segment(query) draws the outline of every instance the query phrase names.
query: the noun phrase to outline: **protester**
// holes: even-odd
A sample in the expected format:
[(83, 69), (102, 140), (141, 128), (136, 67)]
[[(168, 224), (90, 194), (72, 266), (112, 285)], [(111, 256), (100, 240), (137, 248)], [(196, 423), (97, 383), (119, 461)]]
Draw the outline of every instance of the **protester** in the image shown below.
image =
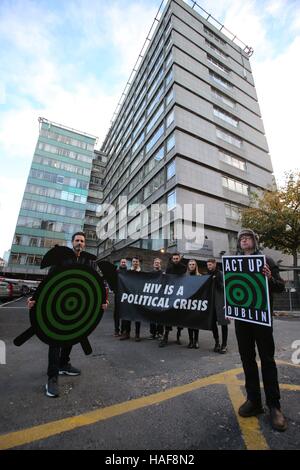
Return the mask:
[[(212, 278), (212, 297), (213, 307), (212, 328), (213, 336), (215, 341), (214, 352), (225, 354), (227, 351), (228, 327), (229, 320), (225, 318), (224, 301), (224, 294), (223, 275), (221, 271), (219, 270), (215, 259), (214, 258), (207, 260), (207, 266), (208, 272)], [(220, 345), (219, 335), (218, 328), (218, 324), (221, 325), (222, 333), (222, 344)]]
[[(163, 335), (164, 328), (163, 325), (156, 323), (152, 322), (151, 324), (150, 322), (150, 335), (148, 339), (152, 340), (157, 339), (161, 339)], [(159, 258), (155, 258), (153, 262), (153, 272), (161, 272), (162, 274), (162, 260)]]
[[(117, 296), (115, 292), (114, 312), (114, 336), (116, 337), (120, 337), (122, 333), (125, 329), (124, 324), (124, 320), (121, 321), (121, 330), (120, 327), (120, 321), (119, 310), (117, 302)], [(116, 272), (122, 272), (127, 271), (127, 262), (126, 258), (122, 258), (119, 263), (119, 267)]]
[[(178, 253), (174, 253), (171, 258), (166, 270), (167, 275), (168, 274), (175, 274), (182, 275), (186, 273), (186, 266), (181, 260), (182, 256)], [(172, 326), (167, 326), (165, 327), (165, 331), (164, 336), (161, 342), (159, 343), (159, 347), (164, 347), (168, 345), (168, 341), (169, 333), (172, 329)], [(177, 338), (176, 343), (180, 345), (181, 343), (180, 338), (182, 329), (184, 329), (181, 327), (177, 327)]]
[[(54, 345), (49, 345), (48, 364), (48, 369), (47, 373), (48, 377), (48, 381), (45, 387), (46, 396), (51, 397), (59, 397), (58, 382), (58, 375), (77, 376), (81, 374), (80, 370), (72, 366), (70, 362), (70, 354), (73, 346), (67, 347), (62, 347)], [(76, 232), (72, 237), (72, 244), (73, 250), (76, 256), (76, 262), (79, 264), (89, 266), (95, 268), (94, 263), (88, 255), (89, 254), (82, 253), (85, 247), (85, 234), (82, 232)], [(70, 258), (59, 259), (59, 266), (70, 266)], [(31, 309), (35, 304), (34, 296), (28, 298), (27, 303), (28, 308)], [(49, 273), (54, 270), (56, 266), (49, 269)], [(103, 304), (101, 308), (106, 308), (108, 304)]]
[[(131, 321), (129, 321), (125, 320), (123, 324), (124, 328), (124, 330), (120, 339), (121, 340), (125, 340), (130, 338), (131, 326)], [(131, 271), (140, 272), (141, 272), (140, 261), (139, 257), (137, 256), (136, 256), (132, 258), (132, 262)], [(137, 321), (135, 323), (135, 339), (136, 343), (141, 341), (140, 334), (140, 330), (141, 322)]]
[[(235, 330), (238, 343), (238, 347), (242, 362), (245, 376), (245, 385), (247, 396), (247, 400), (239, 409), (240, 416), (245, 417), (255, 416), (264, 412), (262, 405), (259, 376), (256, 358), (255, 345), (256, 345), (260, 356), (264, 390), (266, 398), (266, 402), (270, 412), (271, 427), (278, 431), (285, 431), (287, 428), (287, 421), (281, 410), (277, 369), (274, 357), (275, 349), (273, 334), (273, 327), (243, 321), (235, 320)], [(266, 257), (266, 264), (261, 272), (268, 278), (268, 282), (271, 311), (273, 310), (273, 292), (282, 292), (284, 289), (284, 282), (280, 277), (278, 267), (271, 257)], [(258, 246), (258, 236), (250, 229), (245, 229), (240, 231), (238, 235), (237, 252), (238, 255), (253, 255), (262, 254)]]
[[(193, 349), (191, 348), (198, 349), (199, 349), (199, 345), (198, 341), (199, 335), (199, 329), (194, 329), (188, 328), (189, 340), (188, 348)], [(199, 273), (198, 266), (196, 260), (192, 259), (188, 262), (186, 275), (193, 276), (197, 276), (202, 275)]]

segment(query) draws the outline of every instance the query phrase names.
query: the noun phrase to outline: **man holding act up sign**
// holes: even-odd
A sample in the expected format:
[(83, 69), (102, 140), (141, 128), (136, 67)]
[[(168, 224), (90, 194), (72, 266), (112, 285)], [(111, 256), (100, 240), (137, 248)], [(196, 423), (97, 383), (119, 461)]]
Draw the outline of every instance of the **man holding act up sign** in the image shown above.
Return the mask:
[(262, 405), (259, 376), (256, 360), (255, 345), (257, 347), (261, 362), (261, 366), (266, 402), (270, 410), (271, 426), (278, 431), (285, 431), (287, 427), (287, 421), (280, 409), (280, 395), (276, 364), (274, 358), (275, 349), (272, 324), (272, 293), (284, 291), (284, 282), (280, 277), (278, 267), (272, 259), (263, 255), (258, 249), (258, 236), (250, 229), (240, 230), (238, 235), (237, 256), (233, 257), (223, 257), (223, 264), (225, 299), (225, 313), (227, 317), (235, 319), (235, 328), (239, 351), (241, 358), (245, 376), (245, 386), (247, 394), (247, 400), (239, 409), (240, 416), (245, 417), (256, 416), (264, 412)]

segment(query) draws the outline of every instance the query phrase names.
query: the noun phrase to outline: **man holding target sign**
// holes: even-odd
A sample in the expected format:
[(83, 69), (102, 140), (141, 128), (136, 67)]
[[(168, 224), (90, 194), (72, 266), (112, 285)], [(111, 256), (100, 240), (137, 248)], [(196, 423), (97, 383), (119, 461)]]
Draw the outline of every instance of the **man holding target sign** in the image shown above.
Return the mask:
[(262, 405), (259, 375), (256, 360), (255, 345), (257, 347), (261, 361), (261, 366), (266, 402), (270, 410), (271, 426), (278, 431), (285, 431), (287, 427), (287, 422), (280, 409), (280, 395), (276, 364), (274, 358), (275, 349), (272, 324), (272, 293), (284, 291), (284, 282), (280, 277), (278, 267), (271, 258), (263, 256), (258, 247), (258, 236), (250, 229), (240, 230), (238, 236), (237, 257), (224, 257), (223, 262), (225, 285), (226, 307), (226, 315), (235, 319), (235, 331), (245, 376), (245, 386), (247, 394), (247, 401), (239, 407), (239, 416), (246, 417), (256, 416), (264, 412)]
[(47, 252), (42, 261), (41, 268), (51, 266), (48, 275), (42, 282), (35, 294), (27, 300), (30, 313), (31, 328), (27, 330), (14, 341), (17, 346), (21, 345), (35, 333), (40, 339), (49, 345), (48, 366), (48, 382), (46, 386), (46, 396), (55, 397), (59, 396), (58, 387), (58, 375), (80, 376), (81, 371), (70, 364), (70, 355), (73, 344), (80, 342), (85, 353), (90, 355), (91, 349), (87, 337), (94, 329), (102, 318), (103, 311), (107, 306), (105, 298), (105, 289), (101, 278), (97, 272), (95, 263), (96, 257), (84, 251), (85, 245), (85, 233), (77, 232), (72, 237), (73, 251), (69, 248), (57, 246)]

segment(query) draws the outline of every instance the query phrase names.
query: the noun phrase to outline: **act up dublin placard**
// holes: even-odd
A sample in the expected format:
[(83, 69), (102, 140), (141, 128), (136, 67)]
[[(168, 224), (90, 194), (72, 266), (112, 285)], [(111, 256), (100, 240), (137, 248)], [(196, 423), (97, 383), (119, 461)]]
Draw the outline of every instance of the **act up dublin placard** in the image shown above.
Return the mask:
[(254, 255), (248, 256), (243, 255), (239, 256), (226, 256), (222, 257), (224, 278), (225, 312), (226, 317), (267, 326), (271, 326), (271, 315), (269, 299), (268, 281), (266, 276), (262, 275), (262, 268), (266, 263), (264, 255)]

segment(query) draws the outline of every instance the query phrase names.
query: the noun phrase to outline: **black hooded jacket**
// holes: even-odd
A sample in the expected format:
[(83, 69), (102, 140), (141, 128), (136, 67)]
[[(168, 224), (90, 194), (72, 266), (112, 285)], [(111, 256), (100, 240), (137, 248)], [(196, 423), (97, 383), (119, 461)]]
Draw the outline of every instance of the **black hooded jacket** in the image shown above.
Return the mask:
[(166, 271), (167, 274), (177, 274), (181, 275), (186, 273), (187, 268), (185, 264), (181, 262), (180, 262), (177, 264), (176, 264), (171, 261), (168, 264)]

